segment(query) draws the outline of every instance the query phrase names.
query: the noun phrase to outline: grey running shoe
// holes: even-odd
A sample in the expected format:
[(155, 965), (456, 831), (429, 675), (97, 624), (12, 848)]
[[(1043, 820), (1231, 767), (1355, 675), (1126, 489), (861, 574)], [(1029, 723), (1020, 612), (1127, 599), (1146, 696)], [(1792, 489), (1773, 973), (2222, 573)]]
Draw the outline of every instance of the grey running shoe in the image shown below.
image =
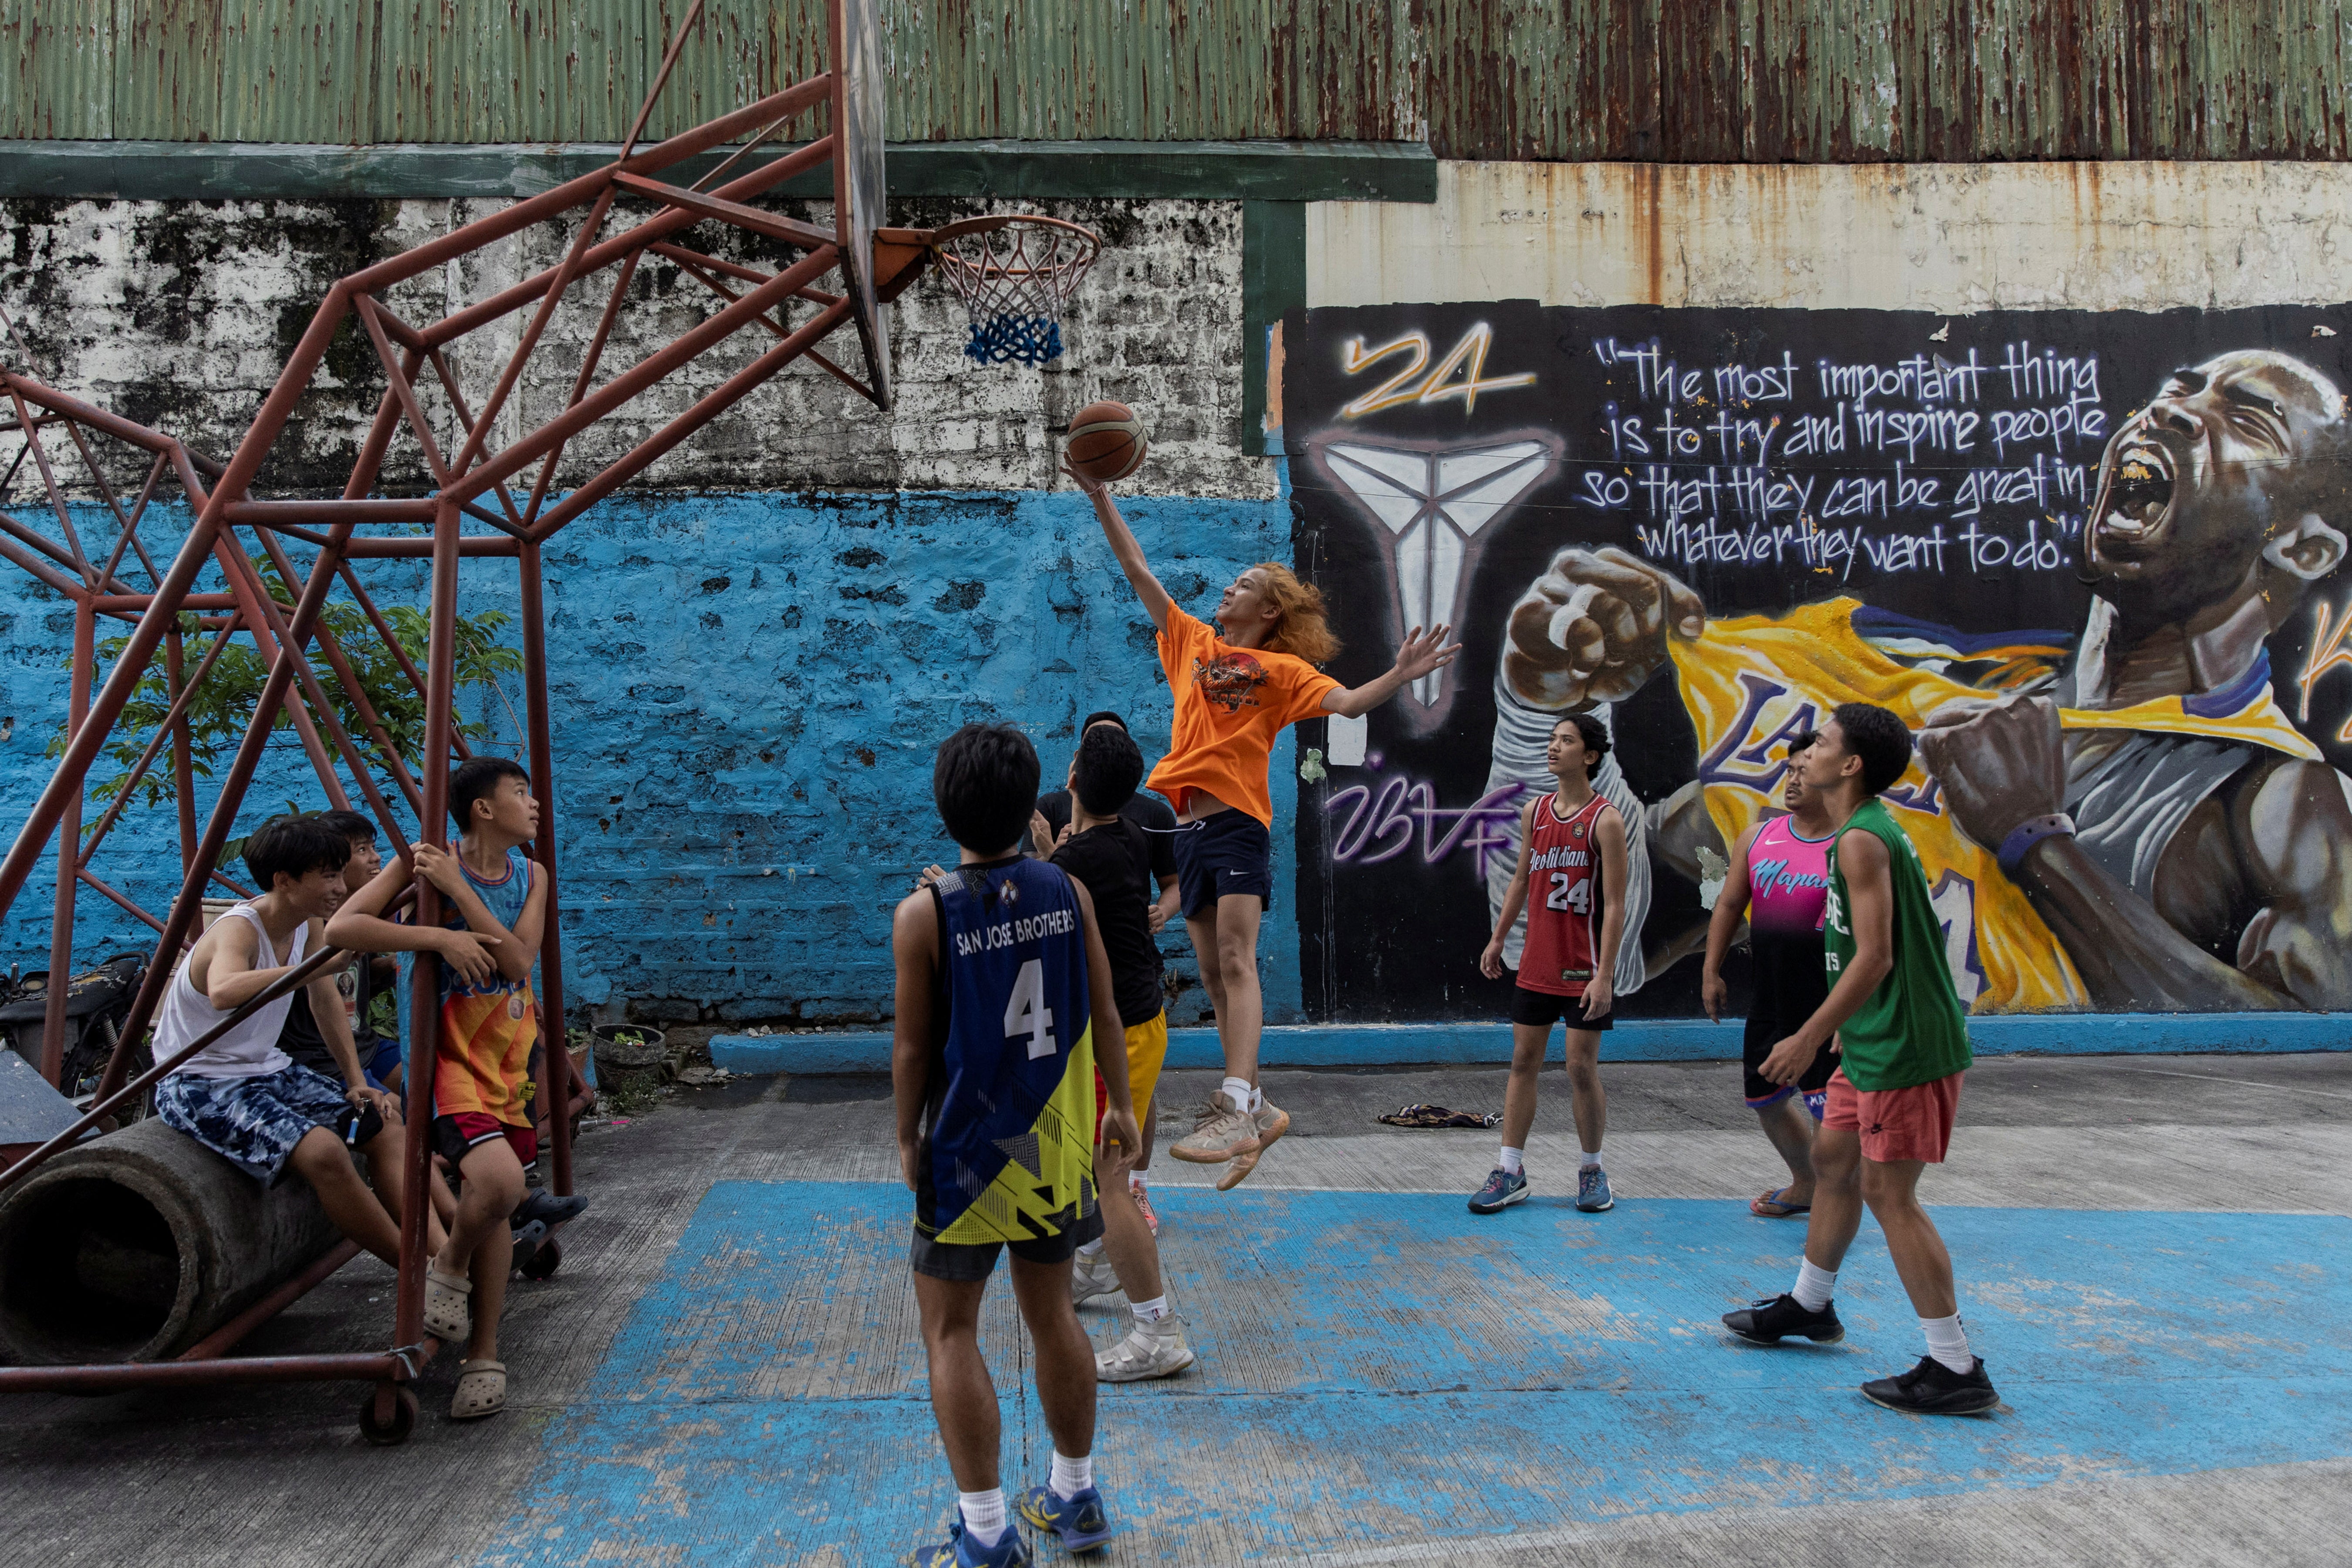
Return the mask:
[(1511, 1173), (1498, 1167), (1494, 1169), (1479, 1191), (1468, 1200), (1468, 1209), (1475, 1214), (1491, 1214), (1528, 1199), (1530, 1190), (1525, 1173)]
[[(1257, 1152), (1263, 1142), (1257, 1121), (1234, 1104), (1221, 1089), (1199, 1112), (1194, 1131), (1175, 1142), (1168, 1152), (1176, 1158), (1197, 1163), (1223, 1163), (1240, 1155)], [(1286, 1130), (1286, 1115), (1281, 1124)]]
[(1613, 1206), (1613, 1194), (1607, 1176), (1601, 1167), (1594, 1165), (1580, 1167), (1576, 1205), (1580, 1210), (1595, 1213), (1606, 1211)]
[(1097, 1381), (1121, 1383), (1171, 1376), (1192, 1365), (1197, 1355), (1187, 1343), (1179, 1320), (1171, 1315), (1151, 1325), (1138, 1324), (1123, 1341), (1097, 1352)]
[(1075, 1256), (1072, 1278), (1072, 1293), (1074, 1305), (1082, 1304), (1096, 1298), (1118, 1293), (1122, 1289), (1106, 1248), (1091, 1254), (1081, 1252)]
[(1251, 1119), (1260, 1134), (1260, 1142), (1255, 1150), (1235, 1156), (1216, 1184), (1216, 1191), (1224, 1192), (1237, 1186), (1254, 1172), (1261, 1157), (1290, 1127), (1290, 1119), (1287, 1113), (1269, 1101), (1263, 1101)]

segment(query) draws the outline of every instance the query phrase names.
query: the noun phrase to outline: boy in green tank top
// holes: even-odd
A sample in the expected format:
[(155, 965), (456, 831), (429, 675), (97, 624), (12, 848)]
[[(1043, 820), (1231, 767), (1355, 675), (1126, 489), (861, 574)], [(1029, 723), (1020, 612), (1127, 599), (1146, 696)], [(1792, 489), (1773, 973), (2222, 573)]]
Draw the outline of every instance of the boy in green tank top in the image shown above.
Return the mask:
[(1771, 1082), (1794, 1082), (1824, 1043), (1833, 1038), (1843, 1064), (1829, 1080), (1827, 1109), (1813, 1149), (1816, 1184), (1803, 1260), (1791, 1291), (1725, 1315), (1726, 1327), (1744, 1341), (1770, 1346), (1790, 1336), (1832, 1343), (1844, 1335), (1831, 1298), (1836, 1274), (1868, 1205), (1922, 1325), (1929, 1352), (1908, 1373), (1863, 1384), (1864, 1394), (1885, 1407), (1918, 1414), (1975, 1414), (1991, 1410), (2000, 1399), (1958, 1320), (1950, 1257), (1916, 1193), (1921, 1172), (1946, 1155), (1970, 1047), (1923, 869), (1909, 838), (1879, 796), (1908, 771), (1913, 741), (1899, 717), (1885, 709), (1859, 703), (1839, 706), (1802, 760), (1807, 786), (1820, 791), (1837, 835), (1828, 856), (1830, 885), (1823, 922), (1829, 995), (1808, 1023), (1772, 1050), (1758, 1071)]

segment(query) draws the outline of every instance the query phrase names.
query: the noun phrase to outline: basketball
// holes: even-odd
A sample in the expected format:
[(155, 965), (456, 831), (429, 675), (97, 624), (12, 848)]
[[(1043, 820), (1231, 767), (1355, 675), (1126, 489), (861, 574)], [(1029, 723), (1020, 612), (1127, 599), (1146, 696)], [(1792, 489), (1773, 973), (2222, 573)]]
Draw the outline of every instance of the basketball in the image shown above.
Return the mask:
[(1069, 466), (1095, 483), (1108, 483), (1129, 477), (1139, 468), (1148, 448), (1148, 431), (1130, 407), (1114, 401), (1101, 401), (1085, 406), (1072, 420), (1065, 443)]

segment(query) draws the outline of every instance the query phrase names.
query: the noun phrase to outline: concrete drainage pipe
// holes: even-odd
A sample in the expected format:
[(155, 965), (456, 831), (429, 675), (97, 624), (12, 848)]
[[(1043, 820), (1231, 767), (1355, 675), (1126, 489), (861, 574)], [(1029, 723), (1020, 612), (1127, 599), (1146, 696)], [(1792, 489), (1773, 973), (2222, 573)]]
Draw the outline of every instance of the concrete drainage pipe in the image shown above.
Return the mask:
[(308, 1184), (290, 1174), (270, 1189), (184, 1135), (152, 1118), (56, 1157), (0, 1199), (0, 1363), (30, 1365), (163, 1360), (184, 1350), (331, 1247), (340, 1238)]

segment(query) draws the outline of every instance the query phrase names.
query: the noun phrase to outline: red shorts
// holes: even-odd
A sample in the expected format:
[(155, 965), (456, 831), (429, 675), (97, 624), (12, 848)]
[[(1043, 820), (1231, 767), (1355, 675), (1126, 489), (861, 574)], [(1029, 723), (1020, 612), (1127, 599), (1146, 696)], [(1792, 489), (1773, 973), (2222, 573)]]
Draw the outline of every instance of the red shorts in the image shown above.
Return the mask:
[(1822, 1124), (1824, 1129), (1858, 1131), (1864, 1158), (1883, 1163), (1914, 1161), (1941, 1163), (1948, 1151), (1965, 1072), (1921, 1084), (1892, 1090), (1864, 1091), (1855, 1088), (1841, 1068), (1831, 1075), (1826, 1087), (1827, 1099)]
[(454, 1166), (460, 1164), (466, 1152), (478, 1144), (503, 1136), (522, 1166), (529, 1167), (536, 1160), (537, 1150), (535, 1129), (505, 1123), (480, 1112), (461, 1112), (436, 1117), (433, 1124), (436, 1149)]

